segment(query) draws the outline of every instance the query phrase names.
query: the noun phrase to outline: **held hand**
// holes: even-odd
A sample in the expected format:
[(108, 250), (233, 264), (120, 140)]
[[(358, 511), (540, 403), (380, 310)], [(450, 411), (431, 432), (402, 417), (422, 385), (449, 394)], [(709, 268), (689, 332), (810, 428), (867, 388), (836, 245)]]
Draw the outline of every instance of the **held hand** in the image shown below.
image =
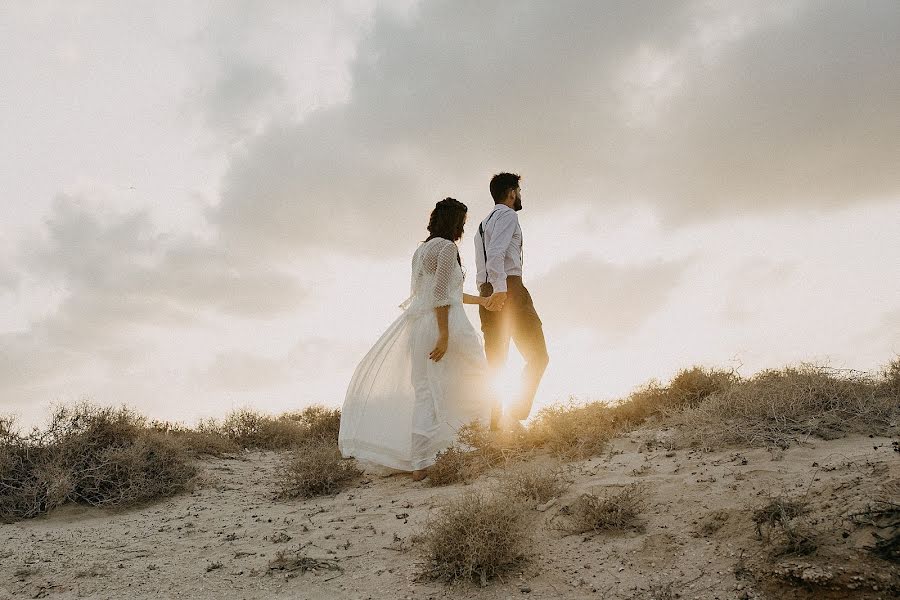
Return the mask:
[(507, 292), (494, 292), (489, 298), (488, 296), (485, 306), (488, 310), (493, 311), (498, 311), (502, 309), (507, 299)]
[(440, 335), (434, 348), (430, 353), (429, 356), (430, 359), (436, 362), (440, 361), (446, 353), (448, 345), (448, 336), (444, 335)]

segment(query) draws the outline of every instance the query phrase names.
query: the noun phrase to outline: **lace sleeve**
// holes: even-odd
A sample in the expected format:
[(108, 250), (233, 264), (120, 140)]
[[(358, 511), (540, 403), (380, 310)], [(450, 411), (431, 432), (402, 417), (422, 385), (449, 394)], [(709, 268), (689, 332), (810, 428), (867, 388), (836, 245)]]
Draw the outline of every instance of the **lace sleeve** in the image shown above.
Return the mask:
[(450, 292), (454, 289), (453, 282), (456, 270), (460, 268), (458, 262), (458, 249), (455, 243), (449, 242), (442, 245), (438, 252), (432, 299), (432, 307), (437, 307), (446, 306), (451, 304)]

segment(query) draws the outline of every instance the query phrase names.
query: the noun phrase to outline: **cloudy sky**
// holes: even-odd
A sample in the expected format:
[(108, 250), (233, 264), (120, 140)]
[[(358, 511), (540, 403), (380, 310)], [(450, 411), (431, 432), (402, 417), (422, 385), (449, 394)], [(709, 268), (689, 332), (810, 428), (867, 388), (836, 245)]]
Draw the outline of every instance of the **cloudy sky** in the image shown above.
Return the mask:
[[(274, 412), (316, 403), (339, 406), (354, 366), (392, 320), (408, 293), (409, 263), (434, 202), (450, 194), (468, 204), (473, 224), (493, 207), (486, 187), (492, 174), (505, 169), (523, 174), (526, 281), (543, 320), (552, 360), (537, 401), (618, 397), (653, 377), (664, 379), (692, 363), (738, 369), (742, 374), (803, 361), (874, 370), (900, 352), (900, 4), (893, 0), (858, 2), (413, 1), (269, 2), (3, 2), (0, 10), (0, 409), (30, 423), (43, 418), (52, 404), (87, 398), (106, 404), (127, 403), (154, 417), (192, 421), (243, 406)], [(469, 291), (474, 292), (474, 248), (470, 231), (460, 242)]]

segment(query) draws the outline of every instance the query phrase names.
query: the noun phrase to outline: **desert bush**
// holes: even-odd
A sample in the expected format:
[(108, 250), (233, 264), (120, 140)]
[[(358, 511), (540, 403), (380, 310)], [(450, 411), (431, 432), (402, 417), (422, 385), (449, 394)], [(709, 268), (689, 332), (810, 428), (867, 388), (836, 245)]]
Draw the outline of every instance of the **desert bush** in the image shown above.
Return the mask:
[(343, 489), (354, 479), (362, 474), (353, 459), (343, 459), (336, 445), (329, 440), (312, 438), (295, 450), (290, 457), (286, 459), (280, 470), (280, 478), (282, 489), (281, 496), (288, 498), (307, 498), (334, 493)]
[(735, 373), (699, 367), (694, 367), (679, 372), (666, 387), (653, 380), (618, 403), (596, 402), (578, 404), (572, 399), (567, 402), (546, 407), (538, 413), (524, 435), (524, 445), (531, 447), (544, 447), (561, 457), (569, 459), (581, 459), (601, 453), (609, 440), (625, 430), (641, 425), (649, 418), (673, 413), (699, 404), (706, 399), (729, 389), (739, 381)]
[(661, 386), (656, 382), (651, 382), (630, 395), (626, 400), (612, 407), (616, 423), (636, 426), (641, 424), (650, 417), (668, 414), (695, 406), (713, 395), (723, 393), (740, 381), (734, 372), (703, 368), (698, 366), (680, 371), (667, 386)]
[(343, 572), (343, 568), (339, 566), (335, 560), (309, 557), (299, 551), (291, 551), (279, 550), (274, 557), (269, 563), (267, 568), (271, 571), (285, 571), (289, 573), (299, 572), (300, 573), (326, 571), (338, 571)]
[(276, 450), (297, 448), (311, 439), (324, 439), (336, 444), (340, 422), (340, 409), (327, 409), (322, 406), (310, 406), (298, 412), (290, 412), (275, 416), (266, 415), (247, 409), (238, 410), (228, 415), (221, 425), (209, 425), (208, 430), (217, 431), (226, 438), (240, 447), (267, 450)]
[(514, 499), (471, 491), (453, 499), (439, 514), (427, 523), (422, 540), (427, 561), (424, 576), (450, 581), (463, 580), (475, 580), (484, 585), (492, 578), (501, 576), (522, 566), (527, 560), (531, 542), (525, 517), (525, 506)]
[(302, 424), (305, 430), (305, 437), (328, 440), (337, 443), (340, 426), (341, 409), (329, 408), (319, 405), (314, 405), (297, 412), (286, 413), (279, 418), (288, 419)]
[(491, 468), (523, 457), (528, 449), (522, 433), (516, 432), (499, 432), (491, 431), (484, 425), (476, 421), (461, 427), (457, 433), (457, 442), (437, 454), (435, 462), (428, 470), (428, 483), (432, 486), (440, 486), (469, 481)]
[(872, 535), (875, 542), (866, 548), (879, 558), (896, 563), (900, 563), (900, 480), (891, 480), (884, 484), (882, 498), (877, 498), (867, 504), (865, 508), (850, 515), (850, 520), (860, 526), (867, 526), (873, 528)]
[(507, 473), (501, 482), (501, 490), (507, 494), (535, 504), (543, 504), (563, 494), (570, 484), (560, 467), (531, 463), (518, 466)]
[(571, 459), (585, 458), (600, 453), (611, 438), (615, 435), (617, 428), (612, 411), (606, 403), (598, 402), (580, 405), (571, 400), (566, 404), (559, 404), (546, 407), (539, 412), (528, 428), (527, 437), (529, 445), (536, 447), (544, 447), (560, 457)]
[(900, 404), (900, 356), (897, 356), (882, 369), (880, 381), (882, 394), (888, 397), (892, 397)]
[(810, 436), (832, 439), (850, 432), (871, 433), (887, 432), (890, 422), (900, 416), (900, 404), (896, 398), (884, 393), (886, 380), (851, 371), (837, 371), (817, 366), (802, 366), (797, 368), (765, 371), (748, 380), (737, 383), (673, 417), (673, 423), (681, 427), (680, 440), (682, 444), (716, 447), (735, 444), (754, 446), (779, 446), (785, 448), (794, 442)]
[(209, 421), (202, 421), (194, 428), (189, 428), (181, 424), (159, 421), (153, 421), (149, 424), (151, 429), (165, 435), (178, 443), (187, 451), (197, 456), (211, 456), (218, 457), (240, 451), (240, 446), (224, 435), (217, 427), (214, 421)]
[(242, 448), (268, 450), (285, 449), (294, 448), (306, 440), (306, 429), (303, 424), (289, 418), (280, 418), (262, 414), (248, 409), (242, 409), (229, 414), (218, 428), (225, 437)]
[(772, 552), (774, 556), (796, 555), (807, 555), (815, 551), (818, 545), (817, 541), (818, 533), (808, 524), (797, 519), (809, 512), (808, 503), (804, 498), (792, 499), (781, 496), (768, 498), (765, 504), (753, 511), (753, 521), (756, 525), (758, 537), (767, 543), (772, 545)]
[(469, 481), (475, 477), (482, 471), (478, 468), (479, 462), (476, 457), (471, 456), (469, 452), (454, 444), (438, 453), (435, 462), (428, 470), (427, 484), (436, 487)]
[(636, 527), (638, 523), (638, 518), (645, 505), (645, 488), (639, 484), (631, 484), (618, 491), (601, 496), (589, 493), (582, 494), (562, 513), (566, 519), (558, 526), (562, 529), (575, 533), (584, 533), (590, 531), (613, 530), (619, 530)]
[(26, 436), (13, 432), (11, 420), (6, 420), (0, 429), (0, 517), (7, 521), (36, 516), (67, 502), (116, 507), (131, 505), (173, 495), (187, 488), (197, 471), (188, 461), (183, 448), (165, 435), (147, 427), (144, 419), (126, 408), (102, 408), (80, 403), (75, 406), (58, 408), (53, 412), (46, 430), (36, 429)]

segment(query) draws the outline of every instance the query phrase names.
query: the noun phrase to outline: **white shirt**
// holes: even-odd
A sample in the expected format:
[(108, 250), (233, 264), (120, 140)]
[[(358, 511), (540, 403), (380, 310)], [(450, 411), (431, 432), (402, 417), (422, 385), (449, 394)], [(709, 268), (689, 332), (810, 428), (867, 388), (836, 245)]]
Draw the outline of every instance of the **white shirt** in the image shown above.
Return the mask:
[(497, 204), (492, 212), (481, 222), (484, 232), (484, 238), (476, 231), (474, 238), (476, 252), (477, 282), (479, 286), (486, 282), (490, 282), (495, 292), (507, 292), (506, 277), (511, 276), (522, 276), (522, 232), (516, 211), (504, 204)]

